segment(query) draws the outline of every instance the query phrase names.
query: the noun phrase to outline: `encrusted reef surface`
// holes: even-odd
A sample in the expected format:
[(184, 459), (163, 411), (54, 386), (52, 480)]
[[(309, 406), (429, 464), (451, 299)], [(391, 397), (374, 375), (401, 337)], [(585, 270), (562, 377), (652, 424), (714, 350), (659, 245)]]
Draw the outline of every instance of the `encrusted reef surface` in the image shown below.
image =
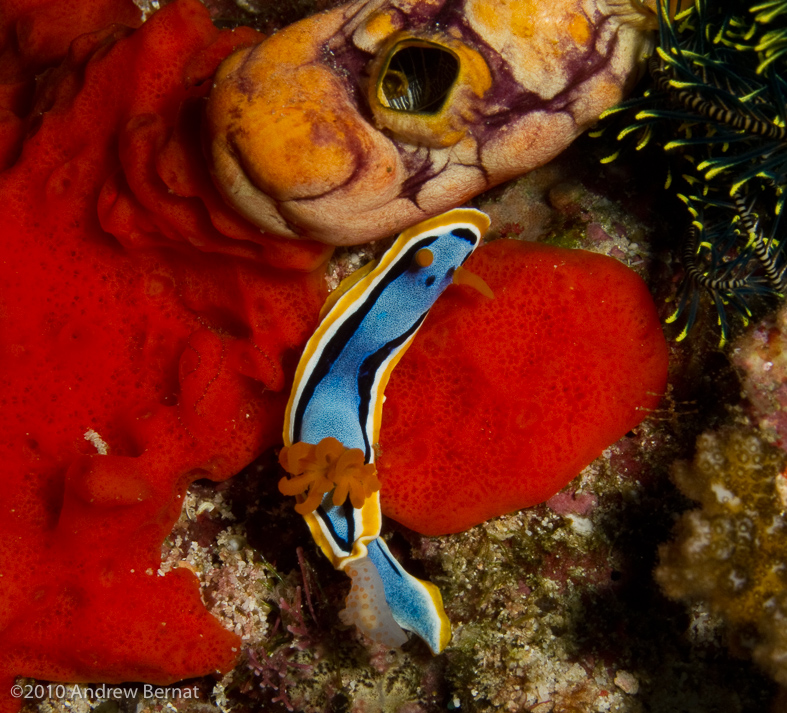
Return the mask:
[[(280, 474), (272, 451), (234, 478), (221, 484), (197, 483), (190, 491), (180, 519), (163, 548), (163, 571), (185, 566), (199, 577), (204, 601), (215, 616), (244, 640), (238, 667), (224, 677), (185, 681), (161, 693), (131, 686), (129, 695), (108, 696), (86, 684), (64, 686), (65, 695), (39, 696), (27, 702), (26, 713), (169, 711), (191, 712), (262, 711), (428, 713), (434, 711), (569, 713), (598, 710), (625, 713), (749, 713), (787, 710), (784, 652), (784, 458), (783, 391), (785, 312), (751, 327), (721, 353), (712, 317), (702, 320), (688, 341), (671, 345), (670, 387), (660, 409), (612, 447), (548, 503), (493, 520), (456, 535), (427, 538), (387, 522), (384, 531), (389, 547), (413, 572), (439, 585), (455, 635), (444, 653), (435, 657), (417, 640), (394, 652), (369, 646), (337, 618), (349, 582), (317, 551), (301, 519), (275, 488)], [(663, 317), (670, 313), (680, 269), (673, 254), (684, 215), (662, 190), (663, 176), (657, 166), (622, 162), (599, 167), (605, 149), (584, 138), (557, 161), (481, 197), (475, 204), (492, 215), (492, 234), (587, 249), (616, 257), (647, 279)], [(384, 247), (376, 245), (337, 253), (328, 279), (331, 286)], [(256, 14), (257, 7), (242, 5), (244, 13)], [(276, 17), (260, 23), (270, 30)]]
[(781, 685), (787, 685), (787, 665), (784, 660), (787, 649), (787, 522), (784, 515), (787, 502), (787, 482), (782, 473), (787, 457), (783, 451), (768, 444), (753, 429), (730, 428), (700, 435), (693, 464), (678, 462), (673, 469), (673, 478), (682, 491), (702, 506), (683, 514), (677, 526), (675, 542), (662, 546), (656, 578), (670, 597), (696, 599), (707, 603), (711, 613), (721, 615), (731, 626), (731, 646), (744, 653), (750, 653)]

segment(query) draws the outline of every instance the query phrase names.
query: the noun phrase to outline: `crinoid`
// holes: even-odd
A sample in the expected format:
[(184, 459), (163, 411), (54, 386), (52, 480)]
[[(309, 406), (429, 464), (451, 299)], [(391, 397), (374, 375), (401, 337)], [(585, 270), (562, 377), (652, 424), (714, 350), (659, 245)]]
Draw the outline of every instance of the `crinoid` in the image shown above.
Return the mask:
[[(751, 7), (741, 0), (697, 1), (671, 18), (667, 2), (662, 2), (659, 20), (660, 43), (649, 63), (652, 84), (643, 94), (608, 111), (602, 116), (634, 117), (616, 136), (619, 141), (635, 139), (637, 151), (656, 143), (673, 158), (666, 183), (687, 206), (691, 222), (681, 255), (685, 277), (676, 297), (676, 308), (666, 321), (684, 323), (677, 340), (684, 339), (695, 322), (705, 294), (716, 307), (723, 346), (730, 334), (729, 311), (738, 313), (746, 324), (758, 298), (781, 298), (787, 290), (787, 257), (783, 214), (787, 176), (787, 0), (769, 0)], [(621, 150), (602, 160), (613, 161)]]

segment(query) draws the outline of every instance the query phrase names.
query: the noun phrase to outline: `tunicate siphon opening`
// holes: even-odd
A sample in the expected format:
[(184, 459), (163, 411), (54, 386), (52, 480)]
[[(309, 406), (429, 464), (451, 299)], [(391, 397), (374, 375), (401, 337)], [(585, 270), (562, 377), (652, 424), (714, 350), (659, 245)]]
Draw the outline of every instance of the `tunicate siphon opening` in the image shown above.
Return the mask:
[(383, 105), (393, 110), (410, 113), (435, 114), (441, 111), (459, 73), (459, 61), (454, 53), (436, 44), (410, 41), (401, 43), (394, 48), (380, 77), (378, 87), (378, 98)]

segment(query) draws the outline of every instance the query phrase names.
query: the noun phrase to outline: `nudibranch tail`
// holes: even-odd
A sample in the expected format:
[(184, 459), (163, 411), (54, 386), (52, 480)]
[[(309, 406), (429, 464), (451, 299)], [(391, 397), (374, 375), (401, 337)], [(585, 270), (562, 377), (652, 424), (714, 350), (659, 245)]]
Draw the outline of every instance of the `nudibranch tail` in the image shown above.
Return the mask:
[[(302, 513), (315, 540), (334, 566), (351, 574), (354, 585), (342, 619), (355, 623), (371, 637), (392, 646), (402, 642), (399, 625), (423, 638), (435, 653), (441, 651), (450, 639), (450, 628), (437, 587), (406, 574), (379, 538), (381, 518), (377, 480), (373, 465), (380, 426), (384, 390), (393, 369), (415, 336), (434, 302), (462, 271), (462, 265), (479, 244), (490, 219), (475, 209), (456, 209), (404, 231), (378, 263), (343, 282), (338, 296), (329, 298), (323, 320), (307, 344), (299, 363), (285, 416), (281, 465), (295, 477), (280, 482), (282, 493), (299, 495), (298, 512)], [(468, 280), (478, 290), (479, 281)]]
[(383, 541), (378, 538), (369, 544), (367, 557), (354, 561), (346, 570), (352, 581), (351, 591), (347, 598), (346, 607), (339, 615), (345, 624), (354, 624), (375, 641), (390, 646), (399, 646), (407, 640), (402, 628), (411, 631), (423, 639), (435, 654), (443, 650), (451, 639), (451, 625), (444, 612), (440, 591), (434, 584), (416, 578), (405, 571), (392, 555)]
[(377, 538), (368, 545), (368, 557), (377, 570), (383, 583), (386, 599), (394, 619), (399, 626), (416, 634), (425, 641), (433, 653), (440, 653), (451, 639), (451, 625), (443, 609), (442, 597), (438, 588), (431, 583), (416, 578), (406, 572), (392, 555), (383, 540)]

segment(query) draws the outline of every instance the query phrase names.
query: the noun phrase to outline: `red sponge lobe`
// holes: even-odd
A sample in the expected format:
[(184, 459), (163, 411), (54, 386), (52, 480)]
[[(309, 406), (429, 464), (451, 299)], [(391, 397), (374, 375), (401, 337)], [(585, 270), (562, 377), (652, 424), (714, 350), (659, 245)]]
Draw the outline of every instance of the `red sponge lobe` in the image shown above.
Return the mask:
[(512, 240), (499, 240), (477, 250), (465, 267), (485, 280), (496, 296), (492, 301), (466, 288), (453, 286), (439, 299), (414, 343), (392, 374), (383, 413), (378, 464), (384, 513), (420, 533), (434, 535), (461, 531), (493, 517), (547, 500), (656, 407), (667, 383), (667, 349), (653, 301), (642, 278), (621, 263), (604, 255)]

